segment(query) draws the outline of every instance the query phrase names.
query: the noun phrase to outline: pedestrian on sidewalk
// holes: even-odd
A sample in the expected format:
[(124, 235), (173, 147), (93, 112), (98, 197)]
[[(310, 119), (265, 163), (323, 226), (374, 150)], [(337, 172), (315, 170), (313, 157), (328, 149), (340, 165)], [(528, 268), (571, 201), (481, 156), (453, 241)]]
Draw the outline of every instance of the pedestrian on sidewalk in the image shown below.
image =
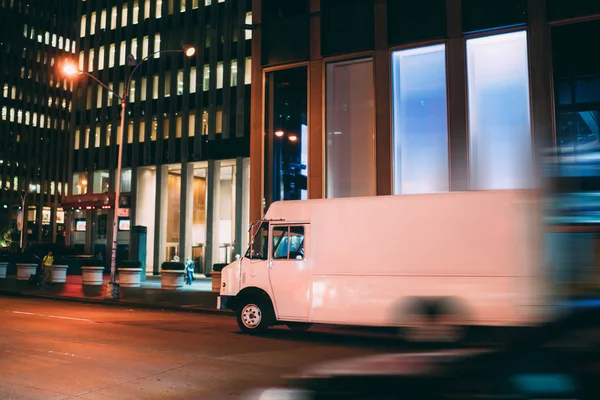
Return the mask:
[(186, 260), (185, 268), (186, 274), (186, 284), (188, 285), (192, 285), (194, 271), (195, 267), (194, 263), (190, 257), (189, 256)]
[(42, 267), (42, 271), (40, 280), (38, 284), (41, 286), (48, 281), (51, 273), (52, 266), (54, 261), (53, 252), (49, 251), (47, 255), (43, 258)]

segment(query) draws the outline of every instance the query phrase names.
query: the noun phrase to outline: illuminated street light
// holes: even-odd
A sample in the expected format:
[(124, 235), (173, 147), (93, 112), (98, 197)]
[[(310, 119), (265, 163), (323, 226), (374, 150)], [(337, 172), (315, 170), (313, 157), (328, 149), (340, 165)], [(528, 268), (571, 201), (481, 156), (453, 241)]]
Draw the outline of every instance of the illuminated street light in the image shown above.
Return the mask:
[(299, 138), (295, 135), (291, 135), (287, 138), (292, 142), (296, 142), (298, 139)]
[(280, 138), (284, 136), (284, 132), (281, 130), (276, 131), (274, 132), (275, 136)]
[(76, 67), (73, 62), (67, 61), (63, 63), (62, 71), (64, 75), (71, 77), (80, 74), (84, 74), (91, 78), (120, 100), (121, 104), (121, 116), (120, 127), (117, 136), (117, 143), (119, 143), (115, 181), (115, 194), (113, 218), (111, 261), (111, 265), (110, 298), (119, 298), (119, 291), (116, 282), (116, 257), (117, 247), (119, 199), (120, 195), (122, 160), (123, 149), (122, 140), (124, 135), (126, 107), (130, 91), (130, 87), (133, 76), (136, 71), (145, 61), (154, 56), (161, 53), (184, 53), (185, 56), (190, 57), (195, 54), (195, 47), (184, 44), (181, 49), (175, 50), (159, 50), (145, 57), (138, 62), (132, 54), (127, 54), (127, 65), (133, 68), (123, 86), (123, 93), (120, 95), (111, 90), (107, 85), (94, 76), (87, 72), (81, 70)]

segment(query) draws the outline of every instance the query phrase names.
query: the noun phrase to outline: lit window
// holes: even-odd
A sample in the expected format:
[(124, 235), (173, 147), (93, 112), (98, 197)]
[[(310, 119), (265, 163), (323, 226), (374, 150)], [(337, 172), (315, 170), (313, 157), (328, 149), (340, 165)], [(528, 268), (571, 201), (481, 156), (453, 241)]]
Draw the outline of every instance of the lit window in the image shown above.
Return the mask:
[(61, 35), (58, 39), (58, 48), (62, 50), (63, 50), (64, 46), (63, 44), (64, 40), (64, 39)]
[(94, 35), (95, 34), (96, 24), (96, 12), (94, 12), (91, 14), (90, 25), (90, 35)]
[(93, 71), (94, 63), (94, 49), (90, 49), (89, 54), (88, 66), (88, 70), (89, 72)]
[(154, 39), (154, 47), (153, 52), (156, 53), (153, 58), (159, 58), (159, 53), (157, 53), (156, 52), (160, 51), (160, 43), (161, 45), (160, 33), (156, 33)]
[(445, 45), (441, 44), (421, 48), (395, 51), (392, 56), (393, 97), (393, 130), (394, 194), (443, 192), (449, 190), (446, 88), (446, 72)]
[(210, 69), (209, 65), (204, 65), (203, 87), (203, 91), (207, 91), (209, 90), (210, 76)]
[(194, 114), (191, 112), (189, 116), (189, 120), (188, 135), (189, 137), (193, 137), (195, 132), (195, 114)]
[(100, 146), (100, 140), (101, 136), (100, 131), (100, 127), (98, 126), (97, 125), (95, 129), (94, 142), (94, 147), (99, 148)]
[(146, 58), (148, 55), (148, 47), (149, 45), (148, 36), (144, 36), (142, 46), (142, 59)]
[(136, 59), (137, 57), (137, 40), (135, 37), (134, 39), (132, 39), (131, 49), (131, 53)]
[(90, 129), (89, 127), (85, 129), (85, 133), (84, 138), (85, 142), (84, 144), (84, 148), (89, 148), (90, 142)]
[(150, 17), (150, 0), (145, 0), (144, 9), (144, 19), (149, 19)]
[(138, 24), (139, 20), (139, 4), (138, 0), (135, 0), (133, 5), (133, 9), (132, 20), (133, 24)]
[(184, 76), (183, 71), (178, 71), (177, 76), (177, 95), (183, 95), (184, 89), (183, 74)]
[(8, 84), (4, 84), (3, 89), (3, 96), (4, 98), (8, 98), (9, 89), (9, 85)]
[(102, 46), (99, 48), (98, 57), (98, 68), (99, 70), (103, 70), (104, 68), (104, 46)]
[(170, 96), (171, 76), (171, 72), (169, 71), (165, 73), (165, 84), (164, 82), (165, 88), (164, 86), (165, 97), (169, 97)]
[(107, 12), (106, 10), (102, 10), (101, 12), (100, 23), (100, 29), (105, 31), (106, 27)]
[(152, 85), (153, 94), (152, 98), (155, 99), (159, 98), (158, 97), (158, 87), (159, 79), (157, 75), (153, 76), (153, 87)]
[(79, 59), (79, 70), (82, 71), (85, 69), (84, 66), (84, 53), (82, 52), (80, 52)]
[(128, 12), (128, 8), (127, 4), (124, 4), (122, 10), (122, 18), (121, 25), (122, 27), (126, 27), (127, 26)]
[(231, 76), (230, 85), (233, 86), (237, 86), (237, 81), (238, 73), (237, 62), (236, 60), (232, 60), (231, 67)]
[(75, 130), (74, 145), (75, 150), (78, 150), (80, 147), (80, 129)]
[(223, 62), (219, 62), (217, 65), (217, 89), (222, 89), (223, 87)]
[(195, 93), (196, 91), (196, 86), (197, 82), (196, 77), (196, 67), (191, 67), (190, 72), (190, 93)]
[[(247, 14), (246, 12), (245, 24), (248, 25), (252, 25), (252, 12), (248, 12)], [(245, 29), (245, 38), (246, 40), (250, 40), (252, 37), (252, 30), (250, 29)]]
[(161, 18), (162, 14), (162, 0), (157, 0), (156, 5), (156, 11), (155, 18)]
[(112, 30), (116, 29), (117, 21), (117, 8), (118, 7), (114, 6), (111, 11), (111, 30)]
[(102, 104), (103, 88), (100, 86), (97, 91), (97, 108), (102, 108)]
[(192, 0), (192, 7), (193, 9), (197, 9), (199, 7), (199, 3), (198, 5), (199, 1), (197, 0)]
[(470, 155), (470, 180), (472, 189), (505, 189), (528, 188), (534, 186), (532, 154), (527, 44), (527, 32), (522, 31), (467, 40), (467, 66), (468, 88)]
[(71, 39), (67, 38), (65, 40), (65, 51), (70, 51), (70, 40)]
[(251, 84), (251, 74), (252, 68), (251, 59), (249, 56), (245, 61), (245, 84), (247, 85)]
[(57, 36), (56, 34), (52, 34), (52, 37), (51, 44), (53, 47), (57, 47)]
[(131, 80), (129, 86), (130, 84), (129, 93), (129, 102), (134, 102), (135, 100), (135, 80)]
[[(86, 19), (87, 21), (86, 15), (82, 15), (81, 19), (80, 30), (80, 37), (85, 37), (86, 33)], [(41, 37), (42, 36), (38, 35), (38, 41), (40, 41)]]
[(119, 65), (123, 66), (124, 64), (125, 66), (126, 58), (126, 42), (124, 41), (122, 41), (120, 45), (120, 52)]
[(144, 75), (141, 80), (141, 101), (145, 101), (146, 100), (147, 92), (147, 79)]
[(110, 46), (109, 55), (109, 62), (108, 67), (110, 68), (114, 67), (115, 63), (115, 57), (116, 49), (115, 44), (111, 44)]

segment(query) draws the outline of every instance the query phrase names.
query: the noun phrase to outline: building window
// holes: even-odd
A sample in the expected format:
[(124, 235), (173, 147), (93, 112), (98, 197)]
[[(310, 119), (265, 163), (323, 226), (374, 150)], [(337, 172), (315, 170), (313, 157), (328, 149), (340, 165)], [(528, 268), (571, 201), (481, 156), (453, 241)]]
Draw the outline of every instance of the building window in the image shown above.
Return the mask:
[(142, 77), (141, 82), (141, 101), (145, 101), (146, 100), (147, 92), (147, 79), (146, 77)]
[(142, 49), (142, 59), (145, 59), (148, 55), (148, 48), (149, 44), (148, 40), (148, 36), (144, 36), (143, 40)]
[(352, 61), (346, 61), (328, 64), (326, 70), (326, 197), (332, 198), (376, 195), (374, 148), (374, 103), (373, 62), (371, 58)]
[(468, 88), (471, 189), (504, 189), (527, 188), (533, 185), (533, 174), (527, 46), (527, 32), (522, 31), (467, 40), (467, 68)]
[(162, 14), (162, 0), (157, 0), (156, 3), (156, 9), (155, 18), (157, 19), (161, 18)]
[(137, 51), (137, 38), (133, 38), (131, 44), (131, 49), (130, 53), (137, 59), (138, 56)]
[(217, 89), (222, 89), (223, 87), (223, 62), (219, 62), (217, 65)]
[(196, 73), (196, 67), (191, 67), (190, 72), (190, 93), (195, 93), (196, 91), (197, 78)]
[(117, 25), (117, 8), (115, 5), (113, 8), (112, 6), (111, 17), (111, 30), (115, 30)]
[(74, 148), (75, 150), (79, 150), (80, 146), (80, 129), (78, 129), (75, 131), (74, 142)]
[(100, 23), (100, 28), (101, 30), (105, 30), (106, 28), (106, 24), (107, 14), (106, 10), (102, 10), (101, 12)]
[(114, 43), (110, 45), (109, 56), (109, 63), (108, 67), (111, 68), (113, 68), (115, 64), (115, 58), (116, 48)]
[(86, 15), (82, 15), (81, 19), (80, 30), (80, 37), (85, 37), (86, 33), (86, 25), (87, 19)]
[(245, 84), (247, 85), (251, 84), (251, 76), (252, 68), (251, 59), (249, 56), (245, 61)]
[(209, 90), (210, 82), (210, 66), (208, 65), (204, 65), (203, 87), (203, 91), (207, 91)]
[(265, 76), (265, 93), (271, 93), (265, 98), (264, 111), (265, 109), (264, 121), (266, 129), (265, 163), (265, 191), (264, 195), (267, 207), (274, 201), (285, 200), (299, 200), (308, 198), (308, 188), (307, 184), (308, 170), (308, 132), (307, 123), (308, 101), (308, 71), (306, 66), (292, 68), (269, 72)]
[(90, 35), (94, 35), (95, 34), (96, 24), (96, 12), (92, 12), (90, 22)]
[(171, 77), (171, 72), (169, 71), (165, 73), (165, 85), (164, 89), (165, 97), (169, 97), (170, 95)]
[(427, 193), (449, 191), (448, 160), (448, 147), (445, 44), (398, 51), (392, 54), (393, 100), (393, 128), (394, 194)]
[(102, 46), (99, 48), (98, 55), (98, 70), (103, 70), (104, 68), (104, 46)]
[[(246, 12), (245, 23), (247, 25), (252, 25), (252, 12), (248, 12), (247, 14)], [(245, 29), (245, 39), (248, 40), (252, 39), (252, 30), (250, 29)]]
[(128, 12), (128, 8), (127, 4), (124, 4), (122, 10), (122, 16), (121, 25), (122, 27), (126, 27), (127, 26)]
[(154, 99), (158, 99), (158, 87), (159, 79), (157, 75), (153, 76), (153, 87), (152, 85), (153, 94), (152, 98)]
[(158, 53), (157, 53), (160, 49), (161, 40), (160, 35), (160, 33), (156, 33), (154, 39), (154, 47), (153, 51), (155, 54), (154, 53), (154, 58), (159, 58), (160, 54)]
[(139, 5), (138, 0), (135, 0), (133, 5), (133, 9), (132, 20), (133, 24), (138, 24), (139, 20)]
[(145, 0), (144, 7), (144, 19), (149, 19), (150, 17), (150, 0)]
[(231, 67), (231, 73), (230, 86), (237, 86), (237, 79), (238, 73), (237, 62), (236, 60), (232, 60)]
[(99, 148), (100, 146), (100, 141), (101, 137), (100, 128), (98, 125), (95, 129), (94, 142), (94, 146), (95, 148)]
[(122, 41), (120, 45), (120, 52), (119, 65), (123, 66), (124, 64), (125, 66), (126, 58), (126, 42), (124, 41)]
[(195, 115), (193, 111), (191, 111), (189, 117), (188, 135), (189, 137), (193, 137), (195, 134)]

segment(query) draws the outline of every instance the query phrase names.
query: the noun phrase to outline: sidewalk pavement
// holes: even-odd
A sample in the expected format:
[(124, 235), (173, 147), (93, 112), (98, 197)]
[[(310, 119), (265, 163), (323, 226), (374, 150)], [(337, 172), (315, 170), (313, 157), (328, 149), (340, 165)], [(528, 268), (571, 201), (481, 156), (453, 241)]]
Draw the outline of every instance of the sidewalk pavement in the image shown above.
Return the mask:
[(25, 281), (18, 281), (15, 276), (9, 276), (5, 279), (0, 279), (0, 294), (39, 298), (77, 301), (81, 302), (167, 310), (182, 310), (196, 312), (206, 312), (218, 314), (230, 315), (232, 312), (216, 310), (217, 293), (212, 293), (212, 283), (210, 278), (197, 278), (191, 286), (186, 285), (182, 290), (162, 290), (160, 276), (148, 276), (139, 288), (120, 288), (120, 300), (105, 299), (107, 283), (111, 280), (109, 276), (104, 276), (103, 286), (82, 286), (82, 276), (67, 276), (67, 283), (47, 284), (43, 287), (34, 286)]

